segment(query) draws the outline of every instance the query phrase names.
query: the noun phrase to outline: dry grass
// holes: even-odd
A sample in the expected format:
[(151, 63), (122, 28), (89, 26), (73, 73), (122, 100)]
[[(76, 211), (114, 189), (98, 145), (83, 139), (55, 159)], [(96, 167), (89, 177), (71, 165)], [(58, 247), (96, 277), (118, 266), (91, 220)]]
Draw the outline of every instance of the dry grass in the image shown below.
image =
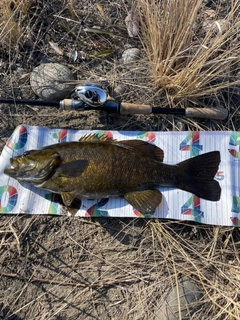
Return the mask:
[(156, 221), (151, 224), (154, 237), (160, 244), (163, 257), (170, 276), (175, 275), (174, 284), (179, 274), (191, 277), (202, 287), (205, 293), (204, 300), (206, 304), (202, 306), (205, 310), (205, 315), (202, 313), (195, 316), (194, 319), (239, 319), (240, 315), (239, 300), (239, 296), (237, 292), (239, 292), (239, 260), (238, 249), (240, 244), (239, 239), (239, 231), (232, 228), (199, 226), (195, 227), (193, 225), (192, 233), (187, 240), (184, 236), (184, 223), (182, 223), (175, 228), (172, 227), (172, 223), (163, 223)]
[(26, 25), (28, 21), (28, 12), (29, 8), (34, 1), (22, 0), (11, 0), (13, 1), (6, 0), (2, 0), (0, 11), (0, 26), (1, 30), (0, 37), (2, 43), (4, 42), (14, 47), (19, 43), (21, 43), (22, 39), (25, 35), (25, 31)]
[(20, 319), (122, 319), (161, 319), (159, 311), (169, 290), (174, 287), (178, 278), (185, 275), (200, 286), (204, 293), (200, 310), (191, 318), (208, 320), (231, 319), (239, 319), (240, 314), (239, 301), (239, 264), (240, 234), (238, 229), (197, 225), (189, 223), (153, 220), (103, 219), (90, 220), (78, 218), (70, 221), (69, 218), (33, 217), (29, 219), (22, 217), (2, 219), (0, 231), (1, 243), (0, 249), (1, 259), (1, 285), (5, 296), (0, 300), (6, 319), (12, 315), (18, 315)]
[[(142, 41), (150, 64), (152, 78), (158, 91), (161, 95), (166, 104), (174, 105), (176, 102), (191, 101), (197, 102), (198, 99), (209, 96), (214, 96), (225, 89), (234, 86), (235, 79), (234, 75), (239, 66), (239, 43), (237, 39), (239, 35), (239, 15), (240, 5), (238, 1), (233, 1), (228, 8), (229, 12), (223, 17), (225, 21), (223, 25), (213, 22), (219, 20), (220, 10), (222, 4), (221, 0), (217, 9), (216, 8), (214, 19), (204, 20), (200, 22), (198, 14), (202, 4), (202, 0), (178, 0), (174, 1), (164, 0), (160, 1), (150, 0), (146, 1), (142, 0), (138, 0), (140, 14), (143, 31)], [(201, 26), (208, 22), (210, 26), (205, 32)]]
[[(184, 275), (195, 281), (204, 292), (202, 308), (191, 319), (227, 320), (240, 319), (240, 274), (239, 269), (240, 233), (238, 228), (208, 226), (185, 222), (134, 219), (87, 219), (60, 217), (50, 217), (2, 216), (0, 220), (0, 318), (22, 320), (124, 319), (137, 320), (148, 319), (161, 320), (159, 310), (168, 291), (177, 283), (177, 279)], [(132, 102), (148, 103), (160, 98), (163, 104), (173, 106), (203, 103), (205, 96), (210, 97), (214, 103), (218, 101), (226, 103), (232, 115), (225, 123), (182, 119), (188, 130), (239, 130), (239, 96), (230, 90), (235, 80), (239, 61), (238, 27), (239, 1), (219, 2), (214, 19), (226, 18), (226, 30), (221, 26), (214, 31), (214, 26), (204, 34), (203, 27), (205, 8), (202, 1), (187, 0), (161, 1), (162, 7), (156, 6), (156, 0), (137, 1), (140, 10), (141, 26), (141, 40), (128, 38), (124, 22), (126, 11), (131, 9), (132, 1), (101, 1), (104, 16), (98, 9), (94, 1), (45, 1), (3, 0), (0, 6), (0, 44), (0, 91), (2, 96), (14, 96), (31, 99), (36, 98), (29, 88), (28, 73), (41, 62), (42, 57), (69, 65), (80, 79), (108, 81), (112, 84), (126, 84), (130, 89), (125, 99)], [(0, 142), (1, 148), (17, 124), (37, 125), (77, 129), (122, 130), (174, 130), (179, 119), (174, 117), (141, 116), (123, 117), (111, 117), (95, 112), (75, 112), (65, 113), (51, 109), (0, 105)], [(130, 46), (142, 48), (142, 44), (146, 52), (141, 61), (124, 66), (120, 59), (122, 51)], [(84, 51), (86, 55), (103, 50), (103, 45), (115, 49), (115, 56), (99, 59), (73, 60), (73, 51)], [(110, 32), (112, 36), (91, 34), (84, 31), (85, 26), (90, 28), (97, 24)], [(64, 52), (63, 57), (49, 47), (49, 41), (57, 43)]]

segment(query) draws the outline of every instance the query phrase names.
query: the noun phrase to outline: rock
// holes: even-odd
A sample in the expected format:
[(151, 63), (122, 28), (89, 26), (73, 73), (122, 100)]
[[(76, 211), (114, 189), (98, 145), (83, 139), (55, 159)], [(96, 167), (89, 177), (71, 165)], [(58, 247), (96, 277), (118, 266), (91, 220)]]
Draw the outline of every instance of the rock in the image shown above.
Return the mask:
[(179, 120), (177, 120), (173, 129), (173, 131), (187, 131), (187, 127), (185, 123)]
[(140, 50), (137, 48), (130, 48), (126, 50), (125, 50), (122, 55), (123, 62), (125, 63), (129, 63), (139, 60), (141, 55), (141, 50)]
[(31, 73), (30, 78), (30, 82), (32, 89), (37, 96), (44, 100), (59, 100), (63, 99), (72, 92), (76, 84), (68, 84), (67, 82), (75, 80), (75, 79), (70, 69), (66, 66), (62, 65), (58, 63), (45, 63), (47, 64), (42, 64), (35, 68)]
[(225, 20), (226, 19), (221, 19), (214, 21), (210, 20), (205, 20), (203, 23), (203, 29), (206, 31), (204, 32), (209, 32), (211, 29), (214, 34), (220, 33), (221, 34), (225, 32), (229, 29), (230, 25), (229, 21)]
[(129, 11), (127, 17), (125, 18), (125, 22), (129, 37), (131, 37), (132, 38), (137, 36), (139, 32), (139, 20), (135, 11), (133, 9)]
[(236, 74), (236, 81), (240, 81), (240, 72), (239, 70)]
[(124, 96), (127, 94), (128, 90), (129, 89), (125, 86), (123, 85), (119, 85), (115, 87), (112, 94), (112, 99), (113, 97), (115, 101), (120, 102), (123, 100), (124, 100)]
[[(185, 320), (189, 320), (194, 313), (203, 305), (199, 300), (203, 297), (203, 293), (195, 283), (190, 280), (186, 277), (182, 277), (178, 282), (178, 289), (176, 285), (173, 289), (172, 289), (161, 303), (159, 303), (159, 309), (156, 311), (156, 315), (155, 319), (168, 320), (176, 320), (180, 319)], [(181, 307), (181, 317), (179, 313), (179, 302)]]

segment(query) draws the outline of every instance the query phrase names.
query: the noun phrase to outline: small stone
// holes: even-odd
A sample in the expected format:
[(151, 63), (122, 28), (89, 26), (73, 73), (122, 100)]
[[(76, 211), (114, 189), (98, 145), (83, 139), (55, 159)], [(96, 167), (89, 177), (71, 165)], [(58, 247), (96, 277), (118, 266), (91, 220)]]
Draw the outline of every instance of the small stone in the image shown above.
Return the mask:
[[(168, 320), (176, 320), (180, 319), (185, 320), (189, 320), (196, 311), (201, 308), (202, 304), (200, 300), (203, 296), (203, 293), (197, 285), (186, 277), (182, 277), (178, 282), (178, 289), (176, 285), (169, 293), (162, 302), (160, 308), (156, 311), (156, 315), (155, 319)], [(181, 313), (181, 317), (179, 313), (179, 304), (180, 302)]]
[(140, 50), (137, 48), (131, 48), (126, 50), (125, 50), (122, 55), (123, 62), (125, 63), (129, 63), (139, 60), (141, 55), (141, 50)]
[(60, 100), (65, 98), (74, 90), (75, 84), (69, 84), (68, 82), (74, 81), (75, 79), (70, 69), (66, 66), (62, 65), (58, 63), (45, 63), (47, 64), (42, 64), (35, 68), (31, 73), (30, 78), (30, 82), (32, 89), (37, 96), (44, 100)]
[(179, 120), (177, 121), (176, 122), (173, 129), (175, 131), (187, 131), (187, 127), (185, 123)]
[(132, 38), (137, 36), (139, 32), (139, 20), (135, 11), (133, 9), (129, 11), (127, 17), (125, 18), (125, 22), (129, 37), (131, 37)]
[(124, 97), (128, 91), (127, 87), (123, 85), (120, 85), (115, 87), (112, 94), (112, 99), (113, 97), (115, 101), (120, 102), (125, 99), (124, 98)]
[(229, 21), (228, 21), (224, 19), (220, 19), (215, 21), (209, 20), (205, 20), (203, 24), (203, 29), (206, 31), (204, 32), (209, 32), (211, 29), (214, 34), (220, 33), (221, 34), (225, 32), (229, 29), (230, 25)]
[(236, 81), (240, 81), (240, 72), (239, 70), (236, 74)]

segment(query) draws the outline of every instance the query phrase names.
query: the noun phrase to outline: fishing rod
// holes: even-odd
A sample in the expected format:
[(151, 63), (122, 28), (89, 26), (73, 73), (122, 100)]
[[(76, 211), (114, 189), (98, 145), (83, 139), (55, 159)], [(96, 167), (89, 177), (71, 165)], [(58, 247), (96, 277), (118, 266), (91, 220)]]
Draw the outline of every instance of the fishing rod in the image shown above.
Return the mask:
[(100, 84), (89, 82), (82, 85), (77, 85), (74, 92), (71, 97), (71, 99), (66, 99), (59, 101), (49, 101), (33, 100), (0, 98), (0, 103), (15, 104), (24, 104), (38, 106), (51, 106), (58, 107), (64, 110), (80, 110), (78, 111), (93, 110), (104, 111), (108, 113), (115, 113), (123, 115), (144, 114), (161, 114), (185, 116), (189, 118), (202, 118), (218, 120), (225, 120), (228, 116), (228, 110), (224, 108), (170, 108), (154, 107), (144, 104), (138, 104), (123, 102), (120, 103), (113, 100), (109, 100), (106, 87)]

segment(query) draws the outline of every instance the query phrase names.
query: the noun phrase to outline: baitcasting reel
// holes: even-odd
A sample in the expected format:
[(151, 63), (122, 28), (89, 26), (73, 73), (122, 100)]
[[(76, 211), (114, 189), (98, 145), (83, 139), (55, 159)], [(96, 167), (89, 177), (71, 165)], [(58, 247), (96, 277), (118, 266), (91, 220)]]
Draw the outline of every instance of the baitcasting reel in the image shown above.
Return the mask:
[(90, 83), (86, 83), (83, 85), (78, 85), (75, 87), (75, 91), (73, 95), (72, 96), (73, 99), (75, 99), (79, 100), (92, 107), (97, 107), (101, 106), (106, 103), (107, 99), (107, 90), (105, 86), (100, 84), (89, 82)]

